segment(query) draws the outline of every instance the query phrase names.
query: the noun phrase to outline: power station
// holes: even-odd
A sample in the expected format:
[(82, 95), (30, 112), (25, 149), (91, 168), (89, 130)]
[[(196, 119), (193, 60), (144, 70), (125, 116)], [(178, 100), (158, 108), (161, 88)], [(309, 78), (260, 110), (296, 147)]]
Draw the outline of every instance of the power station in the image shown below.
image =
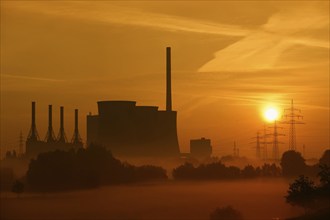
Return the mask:
[(75, 128), (73, 138), (71, 142), (68, 142), (65, 134), (64, 127), (64, 108), (62, 105), (60, 108), (60, 128), (59, 133), (56, 139), (53, 129), (52, 122), (52, 105), (49, 105), (48, 112), (48, 128), (47, 132), (46, 137), (44, 141), (40, 140), (37, 130), (36, 125), (36, 103), (32, 101), (32, 121), (30, 131), (26, 141), (26, 154), (29, 158), (37, 155), (40, 153), (55, 150), (68, 150), (74, 148), (79, 148), (83, 147), (82, 139), (80, 137), (78, 127), (78, 109), (75, 110)]
[(87, 145), (92, 143), (101, 145), (111, 150), (115, 156), (140, 157), (179, 157), (180, 155), (177, 132), (177, 112), (172, 110), (171, 83), (171, 48), (167, 46), (166, 51), (166, 110), (159, 110), (157, 106), (137, 106), (135, 101), (101, 101), (97, 102), (98, 108), (98, 115), (87, 115)]

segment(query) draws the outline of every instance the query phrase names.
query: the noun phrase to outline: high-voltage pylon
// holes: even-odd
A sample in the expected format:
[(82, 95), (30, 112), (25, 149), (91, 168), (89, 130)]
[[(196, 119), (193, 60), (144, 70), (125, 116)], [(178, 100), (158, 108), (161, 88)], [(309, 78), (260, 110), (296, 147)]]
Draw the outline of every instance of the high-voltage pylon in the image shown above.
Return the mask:
[(78, 109), (75, 109), (75, 124), (74, 133), (72, 138), (71, 143), (77, 145), (77, 146), (82, 145), (82, 140), (79, 133), (78, 126)]
[(262, 138), (264, 140), (262, 141), (263, 147), (263, 158), (264, 160), (268, 160), (268, 144), (272, 144), (272, 142), (270, 142), (269, 143), (268, 138), (271, 134), (267, 132), (267, 128), (265, 123), (264, 126)]
[(257, 159), (261, 159), (261, 141), (262, 137), (261, 137), (259, 132), (257, 132), (257, 136), (252, 138), (252, 139), (256, 139), (256, 140), (255, 142), (251, 142), (251, 144), (254, 143), (252, 144), (256, 144), (256, 157)]
[(275, 119), (273, 127), (269, 127), (274, 129), (272, 134), (273, 136), (273, 143), (272, 141), (273, 146), (272, 159), (276, 161), (278, 161), (280, 159), (279, 150), (279, 144), (283, 144), (283, 142), (280, 142), (278, 139), (279, 136), (284, 136), (284, 134), (278, 133), (278, 129), (283, 127), (279, 127), (277, 126), (277, 122)]
[(32, 142), (39, 141), (39, 137), (36, 126), (36, 119), (35, 115), (36, 111), (35, 108), (36, 104), (33, 100), (32, 105), (32, 120), (31, 127), (29, 133), (27, 137), (27, 141)]
[(299, 114), (297, 114), (297, 112), (301, 113), (301, 110), (299, 109), (294, 108), (293, 102), (293, 98), (291, 101), (291, 107), (287, 109), (284, 110), (284, 114), (283, 117), (288, 120), (286, 121), (281, 122), (284, 124), (288, 124), (290, 125), (289, 132), (289, 150), (296, 150), (296, 143), (297, 145), (296, 138), (296, 132), (295, 125), (298, 124), (305, 124), (298, 119), (303, 119), (303, 116)]
[(239, 149), (236, 145), (236, 141), (234, 141), (233, 154), (234, 157), (239, 157)]
[(64, 128), (64, 108), (62, 105), (60, 108), (60, 129), (58, 134), (57, 141), (61, 143), (66, 143), (67, 141), (67, 140)]

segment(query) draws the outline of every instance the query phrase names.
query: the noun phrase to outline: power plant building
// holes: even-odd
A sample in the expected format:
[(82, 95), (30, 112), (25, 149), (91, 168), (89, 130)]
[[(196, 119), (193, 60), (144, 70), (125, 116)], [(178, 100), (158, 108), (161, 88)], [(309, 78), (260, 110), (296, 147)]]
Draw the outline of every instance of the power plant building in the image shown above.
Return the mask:
[(171, 48), (167, 47), (166, 50), (166, 110), (159, 110), (157, 106), (138, 106), (135, 101), (101, 101), (97, 102), (98, 108), (98, 115), (87, 115), (87, 145), (92, 143), (101, 145), (111, 150), (115, 156), (134, 157), (179, 157), (180, 153), (177, 134), (177, 112), (172, 110), (171, 85)]
[(210, 139), (202, 138), (200, 139), (196, 139), (190, 140), (190, 156), (196, 158), (208, 158), (211, 156), (212, 152), (211, 140)]

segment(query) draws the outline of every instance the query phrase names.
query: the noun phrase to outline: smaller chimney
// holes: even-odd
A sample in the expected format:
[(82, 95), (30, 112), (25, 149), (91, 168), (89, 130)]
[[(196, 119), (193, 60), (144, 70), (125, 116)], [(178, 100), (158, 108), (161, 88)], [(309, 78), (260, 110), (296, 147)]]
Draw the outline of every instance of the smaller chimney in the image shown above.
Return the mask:
[(79, 133), (78, 126), (78, 109), (75, 109), (75, 124), (74, 133), (72, 139), (71, 143), (72, 142), (74, 144), (78, 147), (82, 147), (82, 140)]
[(55, 137), (52, 125), (52, 105), (49, 105), (48, 112), (48, 120), (49, 122), (48, 129), (45, 140), (47, 140), (45, 141), (49, 143), (51, 142), (55, 142)]
[(32, 142), (30, 141), (34, 142), (32, 141), (38, 141), (39, 139), (38, 133), (36, 127), (36, 111), (35, 106), (36, 108), (36, 104), (33, 100), (32, 105), (32, 115), (31, 120), (32, 118), (31, 125), (31, 126), (28, 137), (27, 136), (27, 141)]
[(59, 135), (58, 133), (57, 141), (62, 143), (66, 143), (67, 141), (64, 129), (64, 108), (62, 105), (60, 108), (60, 126)]

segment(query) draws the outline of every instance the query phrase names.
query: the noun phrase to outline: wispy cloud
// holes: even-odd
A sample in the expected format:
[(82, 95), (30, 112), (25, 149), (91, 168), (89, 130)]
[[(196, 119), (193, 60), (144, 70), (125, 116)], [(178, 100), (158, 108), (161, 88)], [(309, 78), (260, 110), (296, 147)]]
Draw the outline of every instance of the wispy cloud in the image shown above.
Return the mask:
[[(328, 36), (314, 37), (309, 34), (319, 30), (329, 30), (329, 13), (325, 13), (314, 7), (299, 7), (291, 10), (283, 10), (271, 16), (267, 23), (258, 30), (252, 32), (242, 39), (215, 53), (215, 58), (203, 65), (199, 70), (201, 72), (226, 71), (253, 71), (265, 69), (287, 68), (287, 66), (278, 63), (280, 57), (289, 49), (296, 45), (300, 45), (319, 48), (329, 49), (329, 41)], [(301, 62), (293, 67), (300, 67), (307, 64)], [(297, 53), (297, 57), (302, 56)]]
[(57, 16), (63, 16), (76, 19), (80, 19), (121, 25), (132, 25), (164, 30), (167, 31), (180, 31), (205, 34), (225, 35), (234, 36), (245, 36), (252, 31), (237, 25), (230, 25), (218, 23), (214, 23), (209, 21), (193, 19), (179, 16), (150, 12), (135, 8), (129, 8), (111, 4), (111, 2), (97, 2), (97, 4), (90, 2), (63, 2), (60, 4), (49, 2), (47, 4), (39, 2), (25, 4), (21, 2), (18, 4), (12, 3), (4, 5), (8, 8), (40, 13)]
[(27, 80), (45, 81), (50, 82), (64, 82), (65, 80), (60, 79), (44, 78), (38, 77), (34, 77), (18, 75), (5, 74), (1, 74), (1, 77), (8, 78), (18, 79)]

